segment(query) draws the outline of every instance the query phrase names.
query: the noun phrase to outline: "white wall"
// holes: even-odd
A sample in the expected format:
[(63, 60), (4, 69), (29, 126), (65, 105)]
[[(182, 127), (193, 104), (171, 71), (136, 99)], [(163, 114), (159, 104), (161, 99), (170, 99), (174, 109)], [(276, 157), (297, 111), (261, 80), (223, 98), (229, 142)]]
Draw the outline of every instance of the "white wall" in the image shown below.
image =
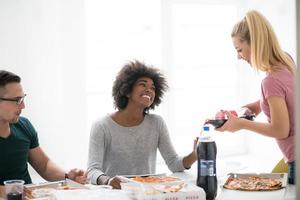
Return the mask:
[[(38, 131), (41, 145), (50, 157), (60, 165), (67, 169), (75, 166), (85, 168), (86, 164), (89, 134), (87, 125), (86, 82), (85, 68), (86, 64), (85, 17), (85, 0), (0, 0), (0, 68), (12, 71), (20, 75), (23, 79), (24, 90), (28, 95), (23, 115), (30, 119)], [(248, 9), (258, 9), (270, 20), (284, 49), (295, 58), (296, 53), (295, 14), (295, 0), (246, 0), (241, 2), (239, 13), (242, 18)], [(267, 160), (264, 169), (268, 171), (282, 156), (274, 140), (252, 133), (242, 133), (248, 136), (248, 151), (260, 160)], [(259, 97), (261, 75), (259, 76), (246, 64), (239, 62), (238, 69), (241, 73), (241, 83), (238, 88), (238, 92), (241, 98), (239, 104), (242, 105)], [(266, 120), (263, 116), (256, 120)], [(99, 54), (99, 58), (93, 57), (100, 60), (103, 54)], [(124, 50), (124, 58), (126, 53)]]
[(76, 166), (86, 167), (87, 147), (88, 133), (86, 132), (85, 101), (85, 72), (84, 67), (85, 63), (84, 22), (84, 7), (83, 0), (0, 0), (0, 63), (1, 69), (12, 71), (18, 74), (23, 78), (22, 82), (25, 92), (28, 96), (25, 101), (26, 107), (22, 114), (29, 118), (39, 133), (40, 145), (54, 161), (68, 169), (68, 168)]

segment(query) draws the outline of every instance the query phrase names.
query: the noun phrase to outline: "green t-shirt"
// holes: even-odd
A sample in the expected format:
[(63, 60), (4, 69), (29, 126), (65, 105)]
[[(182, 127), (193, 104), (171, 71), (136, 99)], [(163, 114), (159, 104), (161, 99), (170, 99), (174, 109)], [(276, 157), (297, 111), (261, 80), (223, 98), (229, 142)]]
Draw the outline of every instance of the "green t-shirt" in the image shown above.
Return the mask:
[(35, 148), (39, 146), (37, 133), (32, 125), (29, 120), (23, 117), (20, 117), (17, 123), (11, 124), (10, 125), (11, 134), (6, 138), (0, 137), (0, 185), (3, 185), (3, 181), (7, 180), (16, 179), (21, 179), (25, 181), (25, 184), (28, 184), (32, 182), (28, 171), (28, 163), (27, 165), (29, 154), (29, 150)]

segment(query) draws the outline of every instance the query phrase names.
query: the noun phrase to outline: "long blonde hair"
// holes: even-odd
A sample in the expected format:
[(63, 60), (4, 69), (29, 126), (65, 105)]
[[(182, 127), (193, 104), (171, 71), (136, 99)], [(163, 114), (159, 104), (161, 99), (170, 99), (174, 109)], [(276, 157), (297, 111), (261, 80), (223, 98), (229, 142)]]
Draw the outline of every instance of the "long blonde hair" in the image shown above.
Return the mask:
[(283, 64), (287, 67), (290, 72), (295, 73), (295, 65), (291, 57), (281, 49), (278, 40), (274, 31), (271, 25), (265, 17), (257, 11), (251, 9), (242, 20), (235, 25), (232, 31), (231, 37), (239, 36), (242, 41), (246, 41), (250, 46), (251, 54), (251, 64), (258, 70), (266, 72), (271, 72), (275, 70), (274, 68), (278, 62)]

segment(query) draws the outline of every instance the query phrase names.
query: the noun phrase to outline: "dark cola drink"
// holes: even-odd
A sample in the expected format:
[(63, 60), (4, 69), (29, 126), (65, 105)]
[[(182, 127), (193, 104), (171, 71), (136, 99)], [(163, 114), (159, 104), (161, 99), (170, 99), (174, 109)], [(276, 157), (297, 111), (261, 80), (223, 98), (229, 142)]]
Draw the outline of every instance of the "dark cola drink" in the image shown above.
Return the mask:
[(216, 198), (218, 188), (216, 172), (216, 159), (217, 149), (215, 141), (210, 137), (209, 130), (210, 127), (204, 125), (203, 129), (202, 134), (199, 139), (199, 142), (197, 147), (198, 163), (197, 185), (198, 186), (202, 188), (203, 188), (206, 194), (206, 199), (208, 200), (212, 200)]
[(22, 193), (18, 192), (9, 192), (7, 195), (7, 200), (22, 200)]

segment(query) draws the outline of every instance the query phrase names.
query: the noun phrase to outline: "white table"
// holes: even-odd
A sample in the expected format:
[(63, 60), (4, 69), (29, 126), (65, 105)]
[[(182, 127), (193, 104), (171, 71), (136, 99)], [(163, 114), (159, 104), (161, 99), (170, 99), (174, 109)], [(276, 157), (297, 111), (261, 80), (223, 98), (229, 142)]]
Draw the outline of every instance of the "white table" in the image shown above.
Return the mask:
[[(296, 200), (296, 186), (294, 185), (290, 185), (288, 184), (286, 188), (281, 190), (266, 192), (258, 192), (236, 191), (224, 189), (223, 189), (221, 184), (224, 182), (224, 177), (222, 177), (218, 179), (219, 185), (218, 194), (216, 200), (269, 200)], [(190, 183), (196, 184), (196, 178), (197, 174), (196, 174), (195, 170), (187, 170), (184, 172), (171, 174), (173, 175), (181, 178), (186, 181)], [(5, 200), (3, 199), (0, 198), (0, 200)]]

